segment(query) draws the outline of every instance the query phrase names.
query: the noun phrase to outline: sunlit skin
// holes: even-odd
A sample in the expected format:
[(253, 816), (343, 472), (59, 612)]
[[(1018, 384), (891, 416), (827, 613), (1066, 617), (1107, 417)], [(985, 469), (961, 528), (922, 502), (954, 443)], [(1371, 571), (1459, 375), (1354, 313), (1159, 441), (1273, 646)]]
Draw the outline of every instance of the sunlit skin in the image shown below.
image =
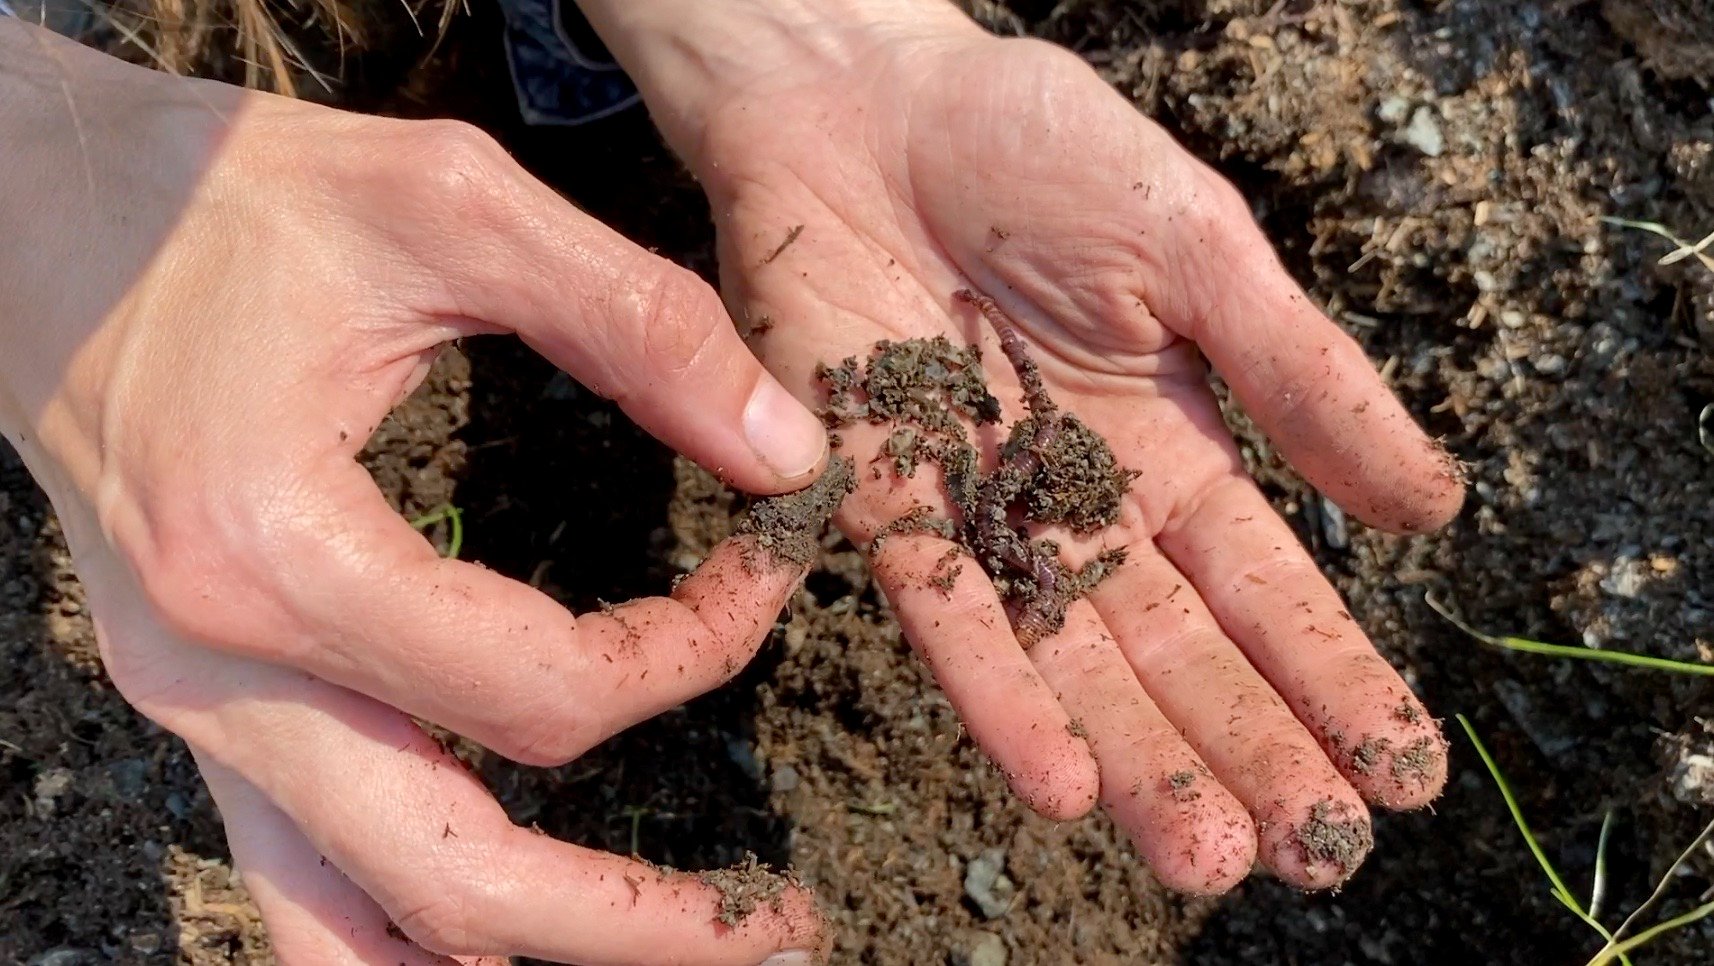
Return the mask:
[[(1361, 520), (1400, 532), (1431, 530), (1457, 513), (1463, 490), (1452, 461), (1414, 425), (1353, 341), (1323, 316), (1282, 268), (1237, 191), (1132, 108), (1072, 54), (1039, 42), (993, 39), (940, 3), (903, 0), (829, 3), (882, 24), (846, 34), (799, 29), (775, 51), (749, 46), (743, 66), (717, 45), (740, 30), (666, 0), (675, 18), (609, 13), (609, 32), (646, 23), (694, 52), (681, 58), (619, 43), (663, 127), (709, 192), (719, 227), (723, 293), (740, 324), (768, 323), (752, 342), (766, 364), (807, 401), (821, 398), (815, 365), (867, 354), (875, 341), (941, 335), (977, 344), (1011, 423), (1024, 409), (992, 321), (954, 293), (968, 287), (990, 295), (1017, 325), (1056, 402), (1108, 438), (1122, 466), (1140, 471), (1117, 526), (1089, 540), (1054, 532), (1075, 568), (1105, 549), (1125, 548), (1128, 562), (1070, 611), (1066, 629), (1026, 650), (1015, 637), (993, 589), (977, 568), (963, 567), (947, 591), (941, 565), (949, 544), (926, 535), (888, 537), (872, 562), (911, 642), (1016, 792), (1044, 815), (1070, 819), (1099, 802), (1131, 835), (1141, 856), (1169, 886), (1199, 894), (1227, 890), (1257, 861), (1300, 887), (1329, 887), (1351, 874), (1368, 846), (1367, 805), (1412, 809), (1432, 801), (1445, 781), (1444, 743), (1436, 723), (1384, 659), (1245, 472), (1207, 381), (1206, 360), (1300, 473)], [(939, 475), (929, 469), (910, 479), (867, 473), (838, 523), (860, 542), (920, 504), (947, 510)], [(883, 447), (888, 426), (842, 429), (844, 451), (865, 464)], [(1360, 847), (1326, 848), (1329, 830)]]

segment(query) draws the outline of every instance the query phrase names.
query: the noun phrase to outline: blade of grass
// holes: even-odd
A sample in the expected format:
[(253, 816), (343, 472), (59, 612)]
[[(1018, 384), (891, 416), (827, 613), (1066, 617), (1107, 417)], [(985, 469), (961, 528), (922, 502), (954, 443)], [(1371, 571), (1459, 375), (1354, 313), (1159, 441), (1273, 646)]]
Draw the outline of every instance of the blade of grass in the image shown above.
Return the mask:
[(1714, 676), (1714, 665), (1680, 661), (1621, 651), (1598, 650), (1592, 648), (1546, 643), (1518, 637), (1490, 635), (1477, 629), (1455, 616), (1430, 593), (1424, 593), (1425, 602), (1450, 623), (1482, 643), (1505, 650), (1571, 659), (1603, 662), (1674, 673), (1705, 676)]
[(458, 559), (461, 551), (464, 537), (461, 509), (451, 504), (443, 504), (410, 521), (409, 526), (421, 531), (445, 520), (449, 525), (448, 543), (442, 555), (448, 559)]
[(1589, 908), (1589, 913), (1592, 918), (1598, 918), (1607, 890), (1607, 849), (1615, 815), (1614, 811), (1610, 809), (1605, 813), (1599, 833)]
[[(1575, 899), (1558, 871), (1539, 844), (1502, 772), (1466, 716), (1457, 713), (1457, 718), (1501, 794), (1515, 824), (1552, 886), (1551, 894), (1571, 912), (1605, 939), (1610, 947), (1613, 943), (1613, 934), (1592, 917)], [(1625, 966), (1632, 966), (1623, 953), (1618, 956)]]
[(1611, 945), (1589, 962), (1588, 966), (1605, 966), (1615, 958), (1624, 961), (1627, 953), (1642, 947), (1665, 933), (1696, 922), (1714, 913), (1714, 902), (1708, 902), (1684, 914), (1661, 923), (1617, 945)]
[(1604, 217), (1600, 220), (1607, 224), (1649, 232), (1669, 241), (1677, 247), (1661, 259), (1659, 264), (1670, 265), (1689, 257), (1696, 257), (1709, 271), (1714, 271), (1714, 258), (1704, 253), (1709, 246), (1714, 244), (1714, 234), (1694, 244), (1681, 238), (1660, 223), (1636, 221), (1611, 217)]
[[(1625, 919), (1601, 953), (1614, 949), (1629, 949), (1635, 947), (1618, 942), (1631, 928), (1662, 900), (1678, 869), (1682, 867), (1703, 844), (1714, 838), (1714, 821), (1711, 821), (1702, 831), (1680, 854), (1661, 876), (1649, 898)], [(1591, 963), (1605, 962), (1599, 953)], [(1653, 930), (1638, 935), (1649, 935)]]

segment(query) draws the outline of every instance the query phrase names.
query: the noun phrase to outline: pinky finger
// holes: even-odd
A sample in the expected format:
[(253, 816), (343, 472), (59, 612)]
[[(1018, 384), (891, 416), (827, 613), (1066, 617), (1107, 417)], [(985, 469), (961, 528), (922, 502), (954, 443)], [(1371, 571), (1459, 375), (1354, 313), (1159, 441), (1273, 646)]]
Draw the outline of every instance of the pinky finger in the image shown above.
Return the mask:
[(459, 966), (498, 966), (504, 959), (459, 960), (431, 953), (406, 938), (369, 896), (317, 852), (291, 819), (241, 776), (200, 753), (196, 759), (220, 811), (234, 859), (246, 886), (260, 910), (275, 956), (285, 966), (308, 964), (315, 966)]

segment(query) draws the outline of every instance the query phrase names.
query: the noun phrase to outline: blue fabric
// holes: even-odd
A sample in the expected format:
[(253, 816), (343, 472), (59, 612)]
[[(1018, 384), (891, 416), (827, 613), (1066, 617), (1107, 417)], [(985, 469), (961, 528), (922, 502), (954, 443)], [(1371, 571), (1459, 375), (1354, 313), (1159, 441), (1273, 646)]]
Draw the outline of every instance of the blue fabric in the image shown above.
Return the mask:
[(561, 23), (560, 0), (499, 0), (507, 24), (504, 40), (513, 82), (524, 121), (533, 125), (578, 125), (606, 117), (636, 105), (641, 98), (634, 84), (617, 64), (586, 54), (567, 34)]

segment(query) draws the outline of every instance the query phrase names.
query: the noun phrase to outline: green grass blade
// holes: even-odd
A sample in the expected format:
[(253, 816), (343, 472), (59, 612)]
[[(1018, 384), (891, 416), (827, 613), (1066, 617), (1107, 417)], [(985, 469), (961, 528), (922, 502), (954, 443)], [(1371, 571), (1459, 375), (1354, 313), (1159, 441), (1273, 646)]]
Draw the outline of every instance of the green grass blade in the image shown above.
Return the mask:
[(1686, 913), (1663, 922), (1633, 937), (1615, 945), (1611, 944), (1589, 962), (1588, 966), (1605, 966), (1615, 958), (1625, 961), (1626, 954), (1644, 946), (1660, 936), (1671, 931), (1696, 922), (1714, 913), (1714, 900), (1700, 906)]
[(1598, 917), (1607, 891), (1607, 851), (1611, 832), (1616, 812), (1610, 809), (1604, 814), (1598, 840), (1590, 902), (1588, 907), (1591, 918)]
[(449, 503), (441, 505), (410, 521), (409, 525), (415, 529), (422, 531), (444, 520), (449, 524), (449, 534), (447, 546), (443, 552), (443, 556), (448, 559), (458, 559), (461, 552), (464, 538), (462, 511), (459, 507)]
[(1576, 901), (1557, 870), (1548, 858), (1533, 833), (1514, 795), (1497, 764), (1467, 718), (1461, 713), (1455, 716), (1463, 728), (1500, 792), (1516, 826), (1559, 897), (1572, 911), (1587, 914)]
[(1446, 620), (1480, 642), (1495, 647), (1512, 651), (1571, 659), (1603, 662), (1666, 672), (1702, 676), (1714, 676), (1714, 664), (1686, 662), (1620, 651), (1599, 650), (1591, 648), (1546, 643), (1518, 637), (1490, 635), (1475, 628), (1454, 615), (1431, 594), (1425, 594), (1425, 602)]
[(1660, 877), (1655, 888), (1647, 900), (1629, 915), (1609, 941), (1609, 948), (1617, 946), (1619, 938), (1623, 936), (1652, 909), (1662, 901), (1678, 869), (1685, 865), (1702, 845), (1714, 838), (1714, 821), (1711, 821), (1696, 838), (1691, 841)]
[[(1502, 772), (1466, 716), (1459, 714), (1455, 716), (1483, 762), (1500, 793), (1517, 828), (1551, 884), (1551, 894), (1573, 914), (1603, 938), (1611, 948), (1615, 943), (1614, 934), (1596, 920), (1581, 906), (1567, 887), (1562, 877), (1538, 842)], [(1625, 966), (1631, 966), (1629, 959), (1622, 952), (1618, 957)]]

